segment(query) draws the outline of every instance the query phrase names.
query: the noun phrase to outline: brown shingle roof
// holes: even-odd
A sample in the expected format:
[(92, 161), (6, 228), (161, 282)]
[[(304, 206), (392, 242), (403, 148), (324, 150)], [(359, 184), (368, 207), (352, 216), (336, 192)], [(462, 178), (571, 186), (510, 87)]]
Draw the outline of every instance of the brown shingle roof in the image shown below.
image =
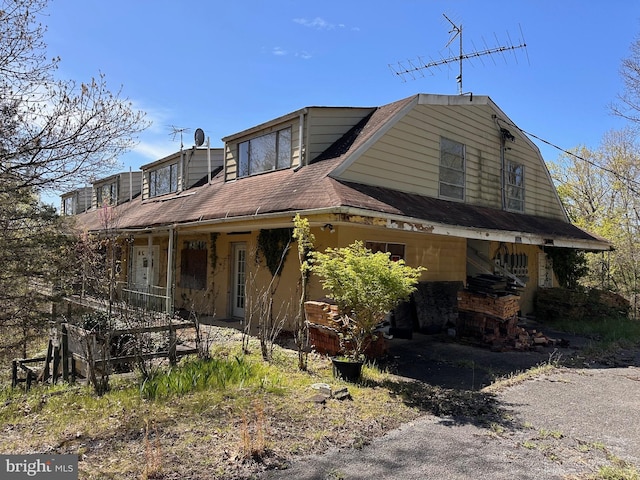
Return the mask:
[[(387, 188), (364, 185), (334, 179), (329, 175), (377, 133), (380, 128), (413, 100), (413, 96), (376, 109), (308, 165), (301, 168), (275, 171), (225, 182), (223, 172), (218, 173), (211, 183), (174, 195), (143, 201), (137, 199), (116, 207), (115, 228), (134, 229), (254, 215), (349, 207), (367, 210), (384, 214), (404, 216), (425, 221), (468, 228), (527, 233), (551, 238), (559, 237), (596, 242), (603, 241), (564, 221), (507, 212), (499, 210), (401, 192)], [(103, 230), (100, 212), (92, 211), (77, 216), (81, 225), (88, 230)]]
[(382, 212), (389, 214), (404, 216), (424, 221), (467, 228), (498, 231), (519, 232), (551, 239), (562, 238), (606, 243), (606, 240), (591, 234), (569, 223), (559, 219), (554, 219), (505, 211), (496, 209), (401, 192), (391, 189), (347, 182), (336, 181), (339, 185), (336, 189), (341, 197), (343, 204), (351, 207)]

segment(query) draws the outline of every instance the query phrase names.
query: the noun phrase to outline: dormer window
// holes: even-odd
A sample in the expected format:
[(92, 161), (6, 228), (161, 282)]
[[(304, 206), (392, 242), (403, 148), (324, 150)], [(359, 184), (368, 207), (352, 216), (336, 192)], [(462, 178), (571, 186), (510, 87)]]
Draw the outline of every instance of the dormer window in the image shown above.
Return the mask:
[(149, 173), (149, 197), (153, 197), (178, 191), (178, 163), (176, 162), (151, 171)]
[(105, 205), (115, 205), (117, 198), (117, 187), (115, 182), (104, 184), (96, 187), (96, 196), (97, 206), (101, 207)]
[(254, 138), (239, 144), (239, 162), (238, 177), (244, 177), (264, 172), (291, 167), (291, 127)]
[(76, 196), (74, 195), (70, 195), (72, 196), (68, 196), (63, 199), (63, 212), (61, 212), (65, 215), (74, 215), (76, 212)]

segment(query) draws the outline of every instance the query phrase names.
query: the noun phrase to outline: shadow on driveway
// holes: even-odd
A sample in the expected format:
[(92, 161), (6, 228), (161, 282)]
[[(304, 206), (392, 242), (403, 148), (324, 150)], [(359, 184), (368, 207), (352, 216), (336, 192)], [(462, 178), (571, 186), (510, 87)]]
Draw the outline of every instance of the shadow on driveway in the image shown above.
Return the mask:
[(563, 340), (569, 347), (540, 346), (530, 350), (517, 350), (493, 351), (488, 346), (470, 343), (443, 334), (429, 335), (414, 333), (412, 339), (387, 339), (389, 355), (383, 365), (390, 373), (436, 386), (452, 389), (477, 391), (491, 384), (497, 379), (510, 376), (540, 365), (551, 362), (563, 364), (571, 359), (574, 364), (582, 349), (591, 342), (586, 338), (553, 331), (533, 325), (555, 340)]

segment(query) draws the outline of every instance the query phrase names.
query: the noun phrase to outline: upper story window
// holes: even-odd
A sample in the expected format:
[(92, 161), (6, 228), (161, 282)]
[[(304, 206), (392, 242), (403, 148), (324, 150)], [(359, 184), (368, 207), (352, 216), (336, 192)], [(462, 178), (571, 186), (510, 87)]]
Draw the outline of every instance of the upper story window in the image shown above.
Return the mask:
[(506, 209), (519, 212), (524, 212), (524, 165), (516, 163), (511, 161), (507, 161), (505, 174), (506, 200)]
[(465, 192), (465, 145), (449, 139), (441, 138), (440, 147), (439, 191), (439, 196), (453, 199), (464, 200)]
[(290, 167), (291, 163), (291, 128), (287, 128), (281, 130), (257, 137), (239, 144), (239, 154), (238, 177), (243, 177), (277, 169)]
[(75, 195), (70, 195), (72, 196), (65, 197), (63, 200), (63, 212), (61, 212), (65, 215), (73, 215), (76, 213), (75, 210)]
[(153, 197), (173, 192), (177, 192), (178, 188), (178, 165), (177, 162), (156, 169), (149, 172), (149, 197)]
[(104, 205), (115, 205), (117, 198), (117, 193), (116, 182), (105, 184), (96, 187), (96, 194), (97, 206), (100, 207)]

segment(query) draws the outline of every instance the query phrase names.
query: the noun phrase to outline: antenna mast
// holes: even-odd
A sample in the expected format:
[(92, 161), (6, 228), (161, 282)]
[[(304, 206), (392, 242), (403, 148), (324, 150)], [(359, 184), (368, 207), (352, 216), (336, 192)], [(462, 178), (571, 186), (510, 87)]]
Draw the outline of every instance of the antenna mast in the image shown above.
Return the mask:
[(395, 65), (388, 65), (394, 74), (404, 79), (408, 74), (414, 78), (417, 72), (421, 73), (425, 70), (456, 62), (457, 61), (459, 65), (459, 73), (456, 78), (459, 88), (459, 94), (463, 96), (463, 86), (462, 82), (463, 76), (463, 61), (478, 57), (511, 51), (522, 48), (526, 48), (526, 44), (523, 40), (519, 45), (510, 44), (482, 50), (475, 50), (469, 53), (465, 53), (463, 47), (462, 24), (456, 25), (446, 14), (442, 14), (452, 27), (448, 34), (453, 34), (444, 48), (448, 48), (457, 37), (459, 40), (459, 55), (433, 61), (425, 62), (420, 58), (413, 62), (408, 60), (408, 67), (399, 62)]
[(172, 135), (172, 140), (176, 141), (175, 140), (177, 135), (180, 135), (180, 150), (184, 149), (183, 148), (183, 133), (188, 131), (191, 129), (187, 128), (181, 128), (173, 125), (170, 127), (171, 131), (170, 135)]

